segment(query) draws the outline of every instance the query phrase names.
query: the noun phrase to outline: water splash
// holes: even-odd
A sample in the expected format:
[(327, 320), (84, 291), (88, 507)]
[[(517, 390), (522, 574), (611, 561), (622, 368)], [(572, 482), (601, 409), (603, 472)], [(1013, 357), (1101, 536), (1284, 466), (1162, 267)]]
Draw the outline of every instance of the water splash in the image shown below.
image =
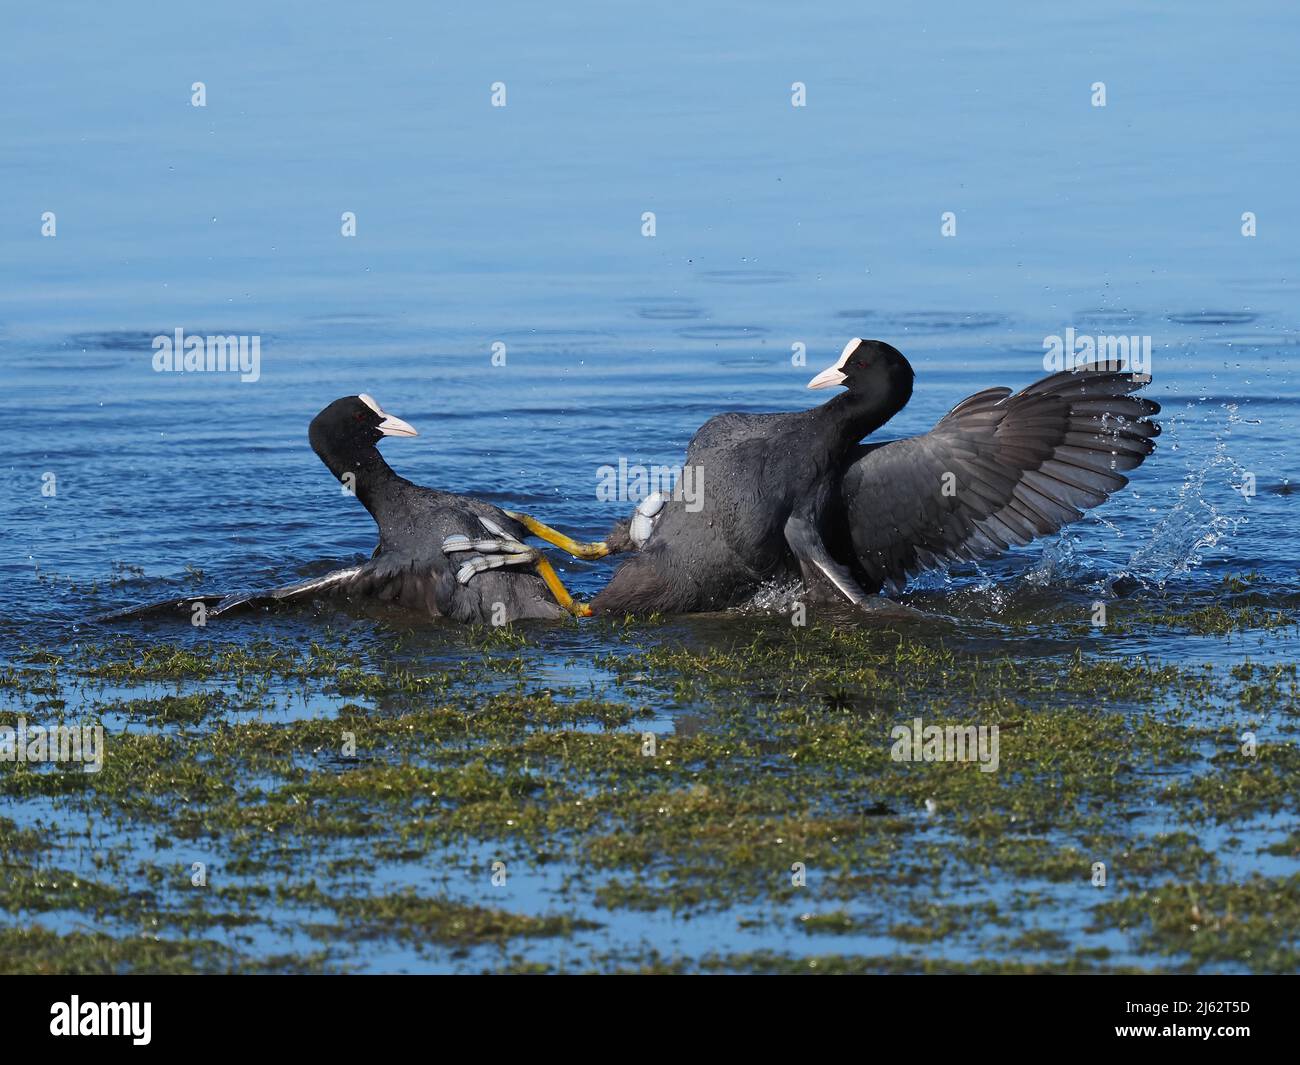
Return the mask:
[[(1239, 489), (1247, 471), (1228, 451), (1233, 427), (1242, 423), (1236, 404), (1224, 403), (1227, 419), (1213, 431), (1214, 447), (1200, 465), (1187, 471), (1171, 508), (1161, 508), (1163, 516), (1153, 527), (1139, 508), (1129, 505), (1117, 521), (1099, 514), (1089, 515), (1087, 522), (1066, 527), (1052, 540), (1046, 541), (1025, 570), (1014, 580), (990, 575), (976, 565), (973, 575), (955, 579), (950, 572), (941, 570), (910, 583), (909, 590), (930, 590), (978, 600), (983, 607), (1000, 613), (1027, 592), (1032, 594), (1062, 589), (1109, 597), (1130, 593), (1134, 584), (1163, 591), (1169, 581), (1198, 569), (1207, 554), (1235, 534), (1250, 519), (1233, 511), (1247, 504)], [(1165, 423), (1167, 451), (1180, 451), (1178, 418)], [(1132, 504), (1141, 497), (1136, 489), (1130, 496), (1114, 502)], [(1135, 535), (1141, 540), (1138, 548), (1125, 550)]]
[[(1151, 532), (1146, 542), (1132, 553), (1124, 570), (1108, 579), (1108, 588), (1121, 578), (1128, 577), (1163, 590), (1168, 582), (1197, 568), (1207, 554), (1233, 535), (1249, 519), (1243, 514), (1231, 514), (1226, 511), (1233, 497), (1244, 504), (1244, 498), (1234, 486), (1242, 482), (1248, 472), (1228, 451), (1228, 439), (1234, 426), (1241, 421), (1236, 403), (1223, 405), (1228, 414), (1225, 424), (1215, 435), (1215, 448), (1206, 461), (1188, 473), (1179, 489), (1176, 503)], [(1227, 496), (1215, 503), (1215, 496)]]
[[(1032, 566), (1021, 575), (1021, 582), (1031, 588), (1042, 590), (1058, 585), (1076, 586), (1095, 582), (1101, 563), (1087, 554), (1083, 547), (1083, 539), (1076, 530), (1067, 528), (1046, 544)], [(1118, 538), (1123, 535), (1113, 522), (1093, 517), (1092, 521)]]
[(806, 597), (802, 581), (796, 579), (782, 581), (772, 580), (764, 583), (747, 602), (737, 609), (743, 613), (790, 613), (797, 603), (804, 601)]

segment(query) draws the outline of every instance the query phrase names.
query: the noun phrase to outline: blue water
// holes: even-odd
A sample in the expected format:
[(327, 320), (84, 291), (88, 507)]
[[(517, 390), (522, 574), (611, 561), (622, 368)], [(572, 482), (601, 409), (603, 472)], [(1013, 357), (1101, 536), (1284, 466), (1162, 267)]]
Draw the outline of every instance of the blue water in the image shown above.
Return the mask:
[[(334, 397), (366, 391), (422, 433), (383, 445), (390, 463), (416, 482), (508, 503), (583, 537), (597, 537), (630, 506), (596, 499), (598, 468), (609, 463), (679, 463), (693, 430), (719, 410), (796, 410), (818, 398), (802, 387), (855, 334), (899, 346), (917, 369), (916, 397), (888, 432), (922, 432), (961, 397), (989, 385), (1022, 386), (1043, 375), (1043, 338), (1075, 331), (1151, 337), (1151, 396), (1164, 405), (1162, 446), (1121, 495), (1062, 538), (980, 571), (923, 583), (951, 616), (985, 619), (1005, 608), (1003, 579), (1057, 581), (1084, 592), (1126, 575), (1152, 597), (1213, 589), (1228, 574), (1252, 572), (1271, 595), (1298, 591), (1294, 436), (1300, 427), (1295, 110), (1300, 19), (1288, 3), (1031, 7), (726, 4), (670, 9), (577, 2), (557, 11), (511, 1), (470, 10), (403, 1), (371, 9), (343, 3), (101, 4), (48, 1), (8, 18), (0, 80), (6, 147), (0, 158), (0, 435), (6, 487), (0, 495), (0, 648), (65, 647), (102, 633), (86, 622), (101, 611), (174, 594), (274, 584), (370, 553), (374, 526), (307, 448), (307, 421)], [(174, 332), (260, 336), (260, 378), (154, 372), (151, 338)], [(1269, 644), (1171, 638), (1155, 650), (1178, 662), (1267, 654)], [(609, 569), (565, 562), (575, 592), (593, 595)], [(557, 646), (585, 657), (603, 648), (578, 630)], [(55, 212), (57, 236), (42, 236), (42, 212)], [(206, 84), (206, 107), (191, 106), (192, 83)], [(956, 213), (956, 236), (941, 236), (942, 213)], [(343, 212), (355, 212), (356, 236), (341, 236)], [(1258, 235), (1242, 236), (1242, 213), (1254, 212)], [(806, 107), (792, 107), (792, 83), (806, 85)], [(505, 83), (506, 107), (491, 106), (494, 82)], [(1106, 107), (1093, 107), (1093, 83), (1105, 82)]]

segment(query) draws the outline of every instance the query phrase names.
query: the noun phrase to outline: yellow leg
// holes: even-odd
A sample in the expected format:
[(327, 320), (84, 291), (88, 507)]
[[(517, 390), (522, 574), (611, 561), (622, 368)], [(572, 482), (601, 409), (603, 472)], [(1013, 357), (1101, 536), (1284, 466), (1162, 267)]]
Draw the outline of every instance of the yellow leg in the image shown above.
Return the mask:
[(594, 542), (588, 543), (575, 540), (528, 515), (516, 512), (506, 511), (508, 515), (526, 527), (530, 533), (579, 558), (586, 559), (599, 559), (609, 554), (609, 546), (604, 542)]
[(586, 617), (591, 615), (591, 609), (587, 604), (577, 602), (564, 586), (548, 559), (540, 558), (535, 565), (536, 572), (541, 576), (557, 601), (564, 609), (569, 611), (577, 617)]

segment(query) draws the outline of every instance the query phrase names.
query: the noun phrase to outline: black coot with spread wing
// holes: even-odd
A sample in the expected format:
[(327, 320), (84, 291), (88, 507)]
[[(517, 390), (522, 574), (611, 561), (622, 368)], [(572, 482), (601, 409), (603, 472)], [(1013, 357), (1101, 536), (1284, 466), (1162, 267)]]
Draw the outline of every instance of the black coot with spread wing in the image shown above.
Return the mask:
[(844, 385), (847, 391), (815, 409), (787, 414), (723, 414), (705, 424), (688, 446), (687, 460), (703, 485), (702, 504), (692, 511), (685, 500), (669, 499), (657, 511), (641, 550), (626, 561), (591, 605), (593, 613), (689, 612), (722, 609), (748, 600), (763, 582), (801, 574), (811, 595), (837, 594), (867, 609), (878, 604), (868, 593), (900, 588), (908, 575), (952, 560), (985, 557), (1058, 529), (1127, 483), (1120, 471), (1135, 468), (1152, 450), (1158, 427), (1146, 419), (1159, 405), (1128, 395), (1146, 381), (1132, 374), (1099, 370), (1054, 375), (1013, 396), (1007, 389), (989, 389), (961, 403), (927, 435), (864, 447), (858, 442), (904, 407), (912, 393), (913, 371), (905, 357), (888, 343), (854, 338), (836, 363), (809, 382), (810, 389)]

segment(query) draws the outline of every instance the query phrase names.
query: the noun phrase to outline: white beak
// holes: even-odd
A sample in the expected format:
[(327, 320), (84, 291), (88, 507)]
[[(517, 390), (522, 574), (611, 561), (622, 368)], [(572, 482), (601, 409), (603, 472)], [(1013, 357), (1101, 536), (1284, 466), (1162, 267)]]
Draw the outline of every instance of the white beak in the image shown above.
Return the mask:
[(846, 376), (837, 365), (825, 369), (813, 378), (807, 385), (807, 389), (822, 389), (842, 384), (846, 380)]
[(413, 437), (418, 436), (417, 430), (405, 421), (390, 415), (385, 415), (384, 420), (379, 424), (378, 429), (383, 435)]
[(365, 393), (361, 393), (357, 398), (382, 418), (381, 422), (377, 428), (384, 435), (414, 437), (418, 435), (417, 430), (408, 423), (383, 411), (373, 397)]
[(861, 338), (854, 337), (847, 342), (838, 361), (832, 366), (818, 374), (808, 383), (807, 388), (812, 389), (822, 389), (843, 384), (848, 376), (841, 370), (854, 352), (863, 342)]

